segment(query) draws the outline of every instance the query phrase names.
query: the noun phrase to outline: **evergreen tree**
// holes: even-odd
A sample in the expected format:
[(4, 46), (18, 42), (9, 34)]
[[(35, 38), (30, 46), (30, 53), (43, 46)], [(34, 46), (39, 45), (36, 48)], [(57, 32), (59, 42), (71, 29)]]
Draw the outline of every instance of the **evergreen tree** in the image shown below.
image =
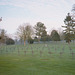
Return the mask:
[(70, 41), (75, 39), (75, 5), (74, 3), (72, 10), (72, 11), (73, 12), (71, 16), (69, 12), (68, 15), (67, 15), (65, 20), (64, 21), (64, 22), (66, 26), (61, 26), (67, 29), (64, 30), (65, 35), (65, 39), (68, 43), (72, 42)]
[(60, 41), (60, 36), (56, 30), (52, 30), (51, 35), (51, 39), (54, 41)]
[(41, 37), (46, 35), (47, 34), (45, 25), (41, 22), (37, 22), (37, 23), (34, 27), (36, 36), (38, 37), (38, 41), (40, 41)]

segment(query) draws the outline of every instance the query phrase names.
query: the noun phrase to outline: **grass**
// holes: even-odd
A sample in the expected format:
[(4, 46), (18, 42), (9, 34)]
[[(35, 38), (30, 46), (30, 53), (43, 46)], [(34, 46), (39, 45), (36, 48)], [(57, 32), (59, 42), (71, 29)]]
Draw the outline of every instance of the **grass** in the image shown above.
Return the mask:
[[(66, 43), (61, 43), (57, 42), (59, 43), (55, 43), (39, 44), (29, 44), (25, 46), (25, 47), (21, 45), (1, 46), (0, 49), (0, 75), (75, 75), (75, 54), (72, 55), (72, 53), (75, 53), (75, 45), (71, 43), (70, 47), (72, 48), (70, 50), (68, 46)], [(51, 52), (51, 54), (48, 53)], [(26, 55), (25, 53), (26, 50)], [(62, 54), (59, 53), (61, 52)]]

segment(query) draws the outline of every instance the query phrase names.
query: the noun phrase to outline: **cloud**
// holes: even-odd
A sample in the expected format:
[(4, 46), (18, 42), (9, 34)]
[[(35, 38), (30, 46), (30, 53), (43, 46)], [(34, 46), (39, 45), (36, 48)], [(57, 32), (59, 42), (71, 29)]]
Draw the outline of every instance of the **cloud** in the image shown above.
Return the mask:
[[(68, 7), (69, 6), (68, 3), (69, 1), (61, 0), (57, 1), (59, 0), (35, 0), (37, 1), (33, 0), (1, 0), (0, 3), (0, 5), (11, 5), (20, 7), (24, 7), (28, 5), (28, 6), (39, 5), (45, 5), (56, 6), (60, 6), (62, 3), (62, 5), (66, 5), (66, 3)], [(74, 3), (74, 0), (72, 0), (69, 2)]]
[[(60, 26), (63, 25), (63, 21), (65, 17), (69, 10), (70, 11), (72, 7), (72, 5), (74, 2), (74, 0), (0, 0), (0, 5), (4, 5), (9, 6), (7, 5), (14, 6), (15, 8), (15, 10), (19, 10), (19, 9), (15, 7), (19, 7), (22, 8), (22, 12), (26, 13), (24, 14), (20, 14), (25, 17), (22, 18), (18, 18), (14, 16), (14, 18), (10, 18), (10, 16), (7, 17), (9, 18), (4, 18), (6, 19), (2, 22), (0, 23), (3, 25), (2, 28), (6, 28), (6, 30), (9, 30), (7, 31), (12, 33), (15, 32), (17, 28), (20, 24), (29, 22), (31, 25), (35, 25), (37, 21), (38, 23), (38, 21), (42, 22), (47, 26), (48, 30), (51, 28), (56, 27), (54, 28), (58, 27), (62, 27)], [(28, 9), (28, 11), (23, 11), (27, 9)], [(25, 14), (28, 13), (27, 15), (29, 16), (26, 16)], [(12, 7), (11, 10), (13, 9)], [(18, 16), (20, 17), (20, 15)]]
[(46, 10), (45, 13), (47, 10), (51, 10), (51, 8), (56, 9), (62, 10), (61, 9), (61, 7), (64, 11), (66, 9), (64, 8), (69, 8), (71, 4), (71, 7), (74, 2), (74, 0), (68, 1), (69, 0), (64, 1), (66, 0), (35, 0), (37, 1), (33, 0), (1, 0), (0, 3), (0, 5), (10, 5), (18, 7), (30, 9), (30, 10), (33, 9), (35, 9), (33, 11), (37, 9), (38, 10), (42, 10), (42, 9)]

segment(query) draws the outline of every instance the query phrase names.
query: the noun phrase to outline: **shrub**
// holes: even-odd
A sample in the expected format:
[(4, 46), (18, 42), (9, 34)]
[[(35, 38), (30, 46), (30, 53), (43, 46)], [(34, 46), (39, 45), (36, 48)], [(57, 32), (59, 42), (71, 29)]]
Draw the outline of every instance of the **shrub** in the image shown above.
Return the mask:
[(34, 42), (35, 41), (31, 38), (29, 38), (28, 41), (29, 44), (33, 44)]
[(6, 44), (8, 45), (12, 45), (16, 43), (15, 42), (13, 39), (9, 38), (6, 40)]

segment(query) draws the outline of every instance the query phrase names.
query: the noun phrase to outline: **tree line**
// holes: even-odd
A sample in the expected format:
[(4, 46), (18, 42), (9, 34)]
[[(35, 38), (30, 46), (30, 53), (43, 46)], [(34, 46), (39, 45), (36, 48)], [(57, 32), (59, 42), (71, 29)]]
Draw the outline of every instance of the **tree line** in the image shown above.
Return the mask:
[[(70, 41), (75, 39), (75, 33), (74, 33), (71, 31), (70, 33), (70, 29), (68, 34), (66, 30), (65, 32), (65, 30), (59, 33), (58, 30), (53, 29), (51, 32), (51, 34), (48, 34), (46, 30), (46, 25), (45, 27), (44, 23), (40, 22), (37, 22), (35, 26), (34, 24), (34, 27), (29, 24), (30, 23), (25, 23), (21, 25), (17, 28), (16, 35), (17, 39), (15, 40), (19, 39), (21, 43), (24, 42), (24, 47), (26, 43), (26, 41), (31, 44), (34, 42), (41, 42), (39, 41), (44, 42), (52, 41), (56, 41), (67, 40), (65, 41), (69, 43)], [(10, 44), (15, 44), (15, 41), (11, 38), (6, 35), (6, 31), (4, 29), (0, 29), (0, 43), (4, 43), (9, 45)], [(66, 18), (65, 20), (67, 20)], [(67, 24), (69, 24), (68, 22)], [(63, 27), (65, 27), (64, 25)]]
[[(75, 40), (75, 5), (74, 3), (72, 10), (72, 11), (73, 12), (71, 16), (69, 12), (64, 20), (64, 22), (65, 26), (61, 26), (65, 28), (60, 34), (59, 34), (57, 30), (55, 30), (55, 29), (51, 31), (51, 34), (48, 34), (46, 30), (46, 25), (45, 27), (44, 23), (40, 22), (37, 22), (35, 26), (33, 28), (29, 23), (25, 23), (21, 25), (17, 28), (16, 35), (16, 36), (21, 42), (21, 44), (23, 40), (25, 46), (27, 40), (28, 43), (38, 42), (43, 41), (41, 42), (51, 41), (55, 41), (66, 40), (67, 43), (70, 43), (72, 41), (70, 40)], [(13, 39), (8, 37), (5, 33), (7, 32), (3, 29), (0, 29), (0, 43), (13, 44), (15, 43)]]
[[(53, 30), (52, 29), (51, 34), (48, 34), (46, 30), (46, 25), (45, 27), (44, 23), (40, 22), (37, 22), (35, 26), (34, 24), (34, 27), (28, 23), (25, 23), (21, 25), (17, 28), (16, 35), (17, 39), (15, 40), (18, 40), (19, 39), (22, 44), (23, 41), (25, 46), (26, 41), (29, 43), (38, 42), (42, 41), (40, 42), (53, 41), (59, 41), (63, 39), (59, 36), (63, 36), (63, 32), (62, 32), (59, 34), (57, 30)], [(7, 45), (11, 44), (15, 44), (15, 41), (7, 35), (6, 36), (6, 31), (4, 29), (0, 29), (0, 43), (3, 44), (9, 44)]]
[[(29, 23), (25, 23), (19, 26), (16, 33), (17, 37), (20, 39), (21, 43), (23, 39), (24, 43), (25, 46), (25, 42), (28, 41), (28, 43), (33, 43), (33, 41), (36, 42), (40, 42), (40, 41), (44, 42), (49, 41), (60, 41), (61, 39), (59, 34), (57, 30), (52, 30), (50, 35), (48, 34), (46, 30), (46, 25), (45, 27), (44, 23), (40, 22), (37, 22), (35, 26), (33, 28)], [(63, 36), (63, 35), (61, 32), (62, 36)]]

